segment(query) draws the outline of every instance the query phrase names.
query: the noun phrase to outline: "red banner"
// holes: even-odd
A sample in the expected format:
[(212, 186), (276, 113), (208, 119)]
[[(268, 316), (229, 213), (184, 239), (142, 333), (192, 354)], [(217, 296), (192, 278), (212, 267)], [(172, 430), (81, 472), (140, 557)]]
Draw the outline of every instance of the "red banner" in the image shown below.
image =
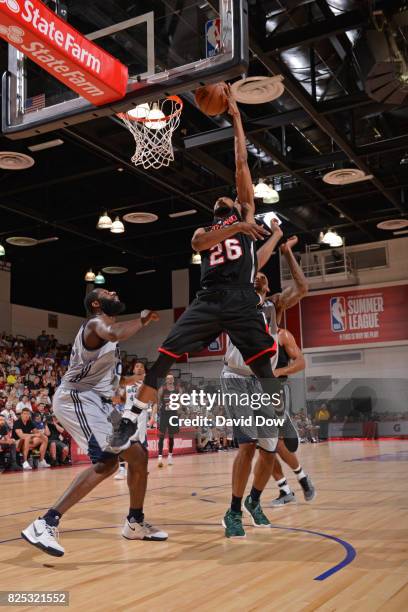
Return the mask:
[(0, 36), (57, 79), (93, 104), (99, 106), (123, 98), (126, 92), (128, 80), (128, 71), (127, 67), (77, 31), (38, 0), (0, 0)]
[(408, 285), (400, 285), (360, 290), (343, 290), (324, 294), (307, 296), (301, 302), (303, 347), (308, 348), (328, 346), (345, 346), (353, 344), (360, 344), (408, 340), (408, 318), (407, 314), (408, 294)]
[[(196, 445), (195, 428), (181, 428), (179, 433), (174, 435), (174, 443), (173, 454), (175, 455), (196, 453)], [(81, 449), (73, 439), (71, 441), (71, 457), (73, 466), (74, 465), (91, 463), (86, 450)], [(148, 448), (149, 458), (154, 458), (158, 456), (158, 440), (159, 438), (157, 430), (147, 430), (148, 444)], [(166, 456), (168, 452), (168, 439), (166, 436), (164, 446), (164, 456)]]

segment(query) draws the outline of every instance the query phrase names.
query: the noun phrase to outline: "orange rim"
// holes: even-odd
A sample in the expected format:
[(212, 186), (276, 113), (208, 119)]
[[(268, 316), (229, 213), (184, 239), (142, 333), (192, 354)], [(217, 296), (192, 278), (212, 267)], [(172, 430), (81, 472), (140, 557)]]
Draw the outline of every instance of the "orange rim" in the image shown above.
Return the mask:
[(176, 95), (165, 97), (165, 101), (169, 100), (173, 101), (179, 105), (179, 108), (169, 115), (159, 118), (151, 118), (146, 117), (140, 118), (130, 116), (128, 113), (118, 113), (117, 116), (121, 119), (125, 119), (136, 122), (140, 123), (153, 122), (158, 122), (169, 121), (176, 116), (180, 114), (183, 109), (184, 104), (180, 97)]

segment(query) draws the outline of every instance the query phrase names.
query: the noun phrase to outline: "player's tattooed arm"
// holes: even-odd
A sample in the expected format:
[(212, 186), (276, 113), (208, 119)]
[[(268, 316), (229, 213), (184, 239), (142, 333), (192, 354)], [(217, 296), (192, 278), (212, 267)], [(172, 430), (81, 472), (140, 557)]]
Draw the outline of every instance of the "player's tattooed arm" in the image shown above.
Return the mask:
[(86, 336), (93, 333), (100, 339), (113, 342), (126, 340), (138, 332), (143, 327), (152, 321), (159, 321), (159, 315), (154, 311), (143, 311), (140, 318), (135, 319), (128, 321), (110, 323), (100, 317), (96, 317), (88, 322), (85, 332)]
[(280, 248), (282, 254), (285, 256), (294, 281), (294, 285), (288, 287), (278, 294), (274, 300), (277, 314), (277, 321), (280, 321), (283, 311), (292, 307), (298, 303), (308, 292), (308, 283), (301, 268), (293, 254), (292, 249), (298, 242), (298, 238), (295, 235), (286, 241)]
[(283, 235), (283, 233), (276, 219), (272, 219), (270, 227), (271, 227), (272, 234), (269, 239), (265, 241), (263, 245), (259, 248), (257, 252), (258, 270), (261, 270), (266, 264), (275, 251), (275, 249)]
[(197, 229), (192, 238), (192, 247), (194, 251), (199, 252), (208, 250), (227, 239), (230, 238), (239, 233), (243, 233), (250, 236), (254, 240), (262, 240), (271, 233), (255, 223), (239, 222), (230, 226), (212, 231), (209, 231), (210, 228), (201, 228)]
[(248, 164), (248, 156), (246, 142), (246, 138), (242, 123), (241, 115), (234, 97), (230, 86), (227, 84), (226, 94), (228, 98), (228, 111), (232, 118), (234, 130), (235, 151), (236, 177), (237, 197), (243, 220), (250, 223), (255, 223), (254, 215), (255, 211), (254, 193), (252, 179)]
[(290, 363), (285, 367), (276, 369), (274, 372), (275, 377), (284, 376), (288, 376), (297, 372), (303, 371), (305, 368), (305, 359), (292, 334), (287, 330), (281, 330), (279, 333), (279, 340), (281, 344), (285, 349), (290, 359)]

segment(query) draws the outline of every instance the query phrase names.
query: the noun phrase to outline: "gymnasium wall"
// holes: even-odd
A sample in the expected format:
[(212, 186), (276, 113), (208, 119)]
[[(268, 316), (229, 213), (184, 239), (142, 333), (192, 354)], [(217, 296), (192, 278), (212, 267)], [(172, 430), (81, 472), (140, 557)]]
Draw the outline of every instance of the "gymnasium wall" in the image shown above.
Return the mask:
[[(28, 338), (36, 338), (44, 328), (47, 334), (52, 334), (57, 338), (59, 342), (65, 344), (72, 343), (84, 318), (59, 313), (55, 313), (40, 309), (36, 309), (24, 306), (11, 304), (11, 333), (14, 335), (22, 335)], [(49, 315), (56, 315), (58, 328), (54, 328), (49, 326)]]

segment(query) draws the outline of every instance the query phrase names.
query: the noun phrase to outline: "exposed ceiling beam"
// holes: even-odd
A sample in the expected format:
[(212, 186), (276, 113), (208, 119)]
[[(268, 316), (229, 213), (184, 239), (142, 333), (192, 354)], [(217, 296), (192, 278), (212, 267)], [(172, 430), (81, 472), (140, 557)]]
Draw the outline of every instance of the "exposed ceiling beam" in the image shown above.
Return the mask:
[[(356, 165), (360, 169), (367, 174), (371, 173), (369, 166), (358, 156), (356, 152), (350, 144), (337, 130), (327, 117), (319, 113), (313, 104), (310, 97), (301, 85), (291, 73), (286, 65), (282, 60), (268, 56), (263, 51), (252, 34), (250, 38), (251, 50), (258, 56), (258, 60), (274, 75), (281, 74), (285, 77), (284, 84), (286, 90), (309, 115), (312, 120), (337, 144)], [(397, 208), (404, 213), (403, 207), (393, 193), (389, 192), (375, 175), (372, 182), (381, 193)]]
[(327, 19), (315, 22), (309, 25), (294, 28), (268, 37), (262, 43), (262, 50), (269, 55), (278, 53), (282, 51), (303, 45), (308, 45), (322, 39), (330, 37), (343, 32), (361, 27), (367, 23), (368, 19), (360, 10), (352, 10)]

